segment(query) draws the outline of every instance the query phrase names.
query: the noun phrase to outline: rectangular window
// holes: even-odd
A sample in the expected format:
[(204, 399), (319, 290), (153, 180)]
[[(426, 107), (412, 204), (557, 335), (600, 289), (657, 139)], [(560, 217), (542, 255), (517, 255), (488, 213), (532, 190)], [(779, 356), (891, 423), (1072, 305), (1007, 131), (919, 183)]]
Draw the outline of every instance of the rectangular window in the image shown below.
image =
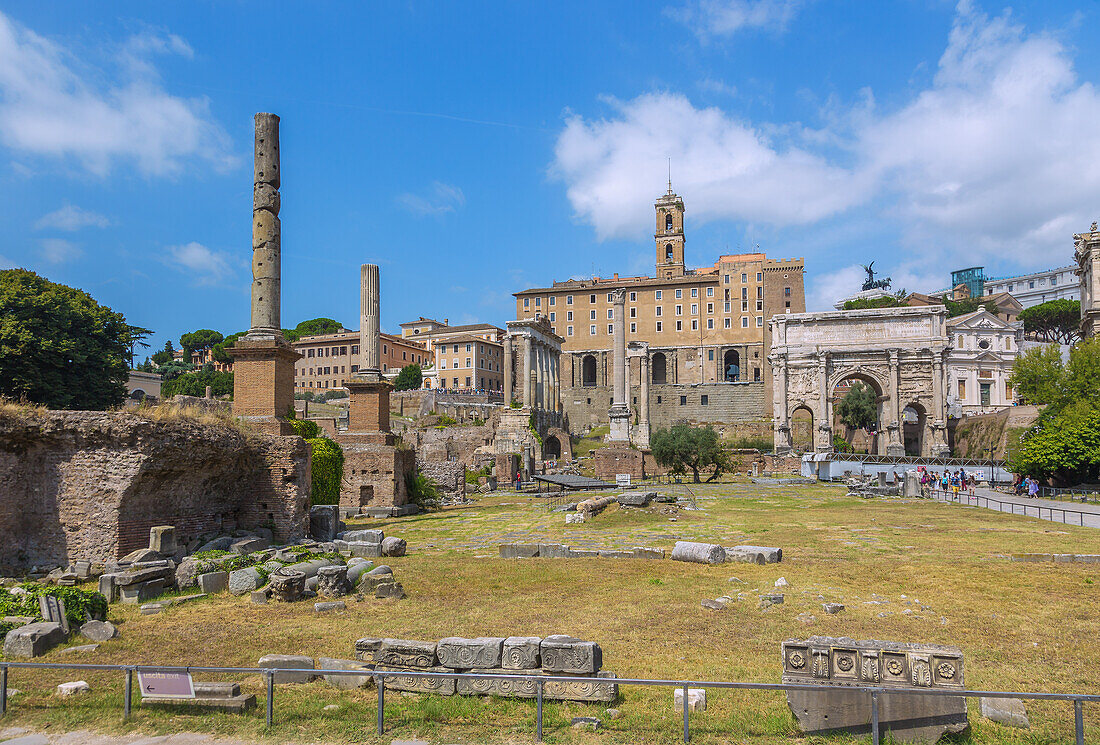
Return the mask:
[(705, 406), (709, 405), (709, 396), (705, 394), (704, 393), (701, 397), (700, 401), (700, 405)]
[(747, 274), (742, 272), (741, 277), (741, 283), (746, 283), (747, 281)]
[(554, 296), (550, 296), (549, 299), (549, 305), (551, 306), (555, 306), (556, 304), (556, 297)]
[(591, 311), (590, 309), (590, 320), (596, 320), (596, 310), (592, 309)]
[(742, 300), (747, 300), (748, 295), (747, 288), (748, 287), (742, 287), (741, 292), (741, 296)]
[(678, 331), (682, 331), (683, 327), (682, 325), (682, 321), (677, 320), (676, 323), (676, 330)]
[(678, 316), (682, 315), (682, 305), (676, 305), (675, 308), (675, 315)]
[(707, 303), (707, 313), (711, 315), (714, 311), (714, 307), (713, 303)]
[(727, 316), (724, 320), (724, 328), (726, 329), (730, 329), (731, 327), (731, 319)]
[(609, 320), (614, 318), (613, 309), (614, 308), (609, 308), (607, 311), (607, 317)]
[(471, 358), (467, 357), (466, 359), (465, 357), (465, 367), (470, 369), (471, 365)]
[(714, 329), (714, 319), (712, 318), (708, 318), (707, 321), (707, 326), (708, 330), (710, 330)]
[(571, 337), (572, 335), (573, 337), (573, 326), (571, 325), (567, 327), (567, 336)]
[(680, 405), (683, 406), (687, 404), (687, 397), (682, 395), (681, 397), (680, 395)]
[(763, 278), (762, 272), (758, 272), (756, 277), (756, 281), (758, 282), (762, 282)]
[(762, 311), (762, 300), (757, 300), (756, 306), (756, 310), (758, 311)]
[(662, 306), (656, 306), (655, 309), (655, 313), (656, 317), (661, 317), (663, 308)]
[(637, 317), (636, 313), (637, 309), (636, 307), (631, 307), (629, 310), (629, 317), (631, 318), (635, 318)]
[(678, 287), (675, 291), (675, 298), (679, 299), (682, 298), (682, 289)]
[(663, 329), (663, 325), (661, 321), (657, 321), (656, 324), (656, 332), (661, 332)]
[(746, 316), (742, 316), (741, 319), (741, 324), (742, 328), (748, 328), (748, 317)]
[(757, 316), (756, 319), (756, 327), (758, 328), (762, 328), (763, 324), (763, 317), (761, 316)]
[(658, 395), (656, 401), (658, 405), (659, 404), (662, 402), (662, 397)]
[(748, 309), (748, 302), (747, 300), (743, 300), (741, 304), (741, 311), (745, 313)]
[(459, 367), (459, 360), (460, 359), (456, 358), (453, 363), (453, 369), (458, 369)]
[(698, 304), (691, 304), (691, 314), (693, 315), (697, 315), (698, 313)]
[(607, 328), (608, 330), (607, 332), (609, 336), (613, 334), (613, 326), (612, 324), (608, 324)]
[(962, 379), (957, 380), (957, 385), (958, 395), (959, 399), (966, 399), (966, 380)]
[(571, 311), (567, 311), (567, 321), (572, 321), (573, 319), (573, 312), (570, 310)]
[(728, 301), (724, 303), (724, 311), (725, 313), (729, 313), (731, 308), (731, 304)]
[(698, 325), (698, 319), (692, 319), (691, 323), (692, 325), (691, 326), (692, 330), (698, 330), (699, 326)]
[(454, 344), (453, 347), (453, 351), (454, 353), (458, 353), (459, 351), (459, 346), (458, 344)]
[(708, 361), (713, 361), (714, 359), (714, 351), (715, 350), (712, 349), (708, 350)]
[(725, 285), (730, 283), (730, 275), (725, 273), (724, 277), (724, 281)]
[(530, 304), (529, 298), (524, 297), (526, 298), (523, 298), (523, 307), (525, 308), (529, 308), (529, 304)]
[(714, 288), (712, 287), (707, 287), (706, 289), (706, 293), (707, 297), (713, 297), (714, 295)]
[(631, 292), (630, 295), (630, 301), (632, 302), (636, 302), (637, 297), (636, 296), (636, 292)]
[(636, 323), (631, 322), (630, 327), (630, 333), (636, 333)]
[(1051, 286), (1056, 286), (1057, 284), (1057, 277), (1055, 276), (1056, 277), (1051, 277)]
[(573, 303), (573, 296), (571, 295), (567, 295), (566, 298), (566, 304), (568, 305), (572, 305)]
[(691, 288), (691, 297), (693, 298), (697, 298), (698, 296), (698, 288)]
[(549, 320), (553, 323), (556, 319), (556, 313), (551, 311), (549, 315)]
[(535, 306), (540, 308), (541, 304), (541, 297), (536, 297), (535, 300)]
[(594, 325), (590, 325), (590, 335), (596, 335), (596, 325), (592, 324)]
[(787, 297), (791, 297), (791, 288), (789, 287), (785, 287), (784, 290), (784, 296)]
[(590, 304), (595, 304), (596, 300), (596, 295), (591, 293), (590, 298)]
[(662, 291), (660, 290), (656, 290), (654, 294), (655, 300), (659, 300), (658, 301), (662, 299)]

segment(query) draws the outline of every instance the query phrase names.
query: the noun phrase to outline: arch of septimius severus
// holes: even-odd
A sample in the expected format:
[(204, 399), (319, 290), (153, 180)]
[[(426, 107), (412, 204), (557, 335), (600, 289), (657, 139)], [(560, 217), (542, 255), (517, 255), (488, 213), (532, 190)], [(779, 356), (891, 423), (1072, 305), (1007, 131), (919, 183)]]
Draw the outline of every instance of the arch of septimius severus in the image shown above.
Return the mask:
[(946, 356), (949, 345), (946, 326), (946, 308), (940, 306), (778, 315), (770, 321), (772, 334), (771, 364), (774, 376), (774, 441), (777, 454), (792, 451), (792, 421), (798, 411), (811, 417), (813, 451), (826, 452), (833, 450), (833, 408), (838, 397), (837, 386), (848, 381), (861, 380), (876, 391), (879, 411), (877, 449), (883, 455), (905, 455), (905, 428), (914, 431), (916, 450), (925, 457), (949, 454), (946, 433)]

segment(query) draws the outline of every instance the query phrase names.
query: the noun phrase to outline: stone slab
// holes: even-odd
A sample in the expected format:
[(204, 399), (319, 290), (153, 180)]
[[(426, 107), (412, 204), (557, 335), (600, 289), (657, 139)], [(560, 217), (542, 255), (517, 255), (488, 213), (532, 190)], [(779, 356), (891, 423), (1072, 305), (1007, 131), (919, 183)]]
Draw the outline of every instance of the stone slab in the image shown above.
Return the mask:
[(664, 559), (665, 557), (664, 551), (660, 549), (654, 549), (642, 547), (635, 547), (632, 549), (633, 557), (637, 559), (645, 559), (649, 560)]
[(539, 556), (539, 544), (524, 544), (513, 543), (499, 545), (500, 558), (534, 558)]
[(338, 689), (345, 690), (352, 690), (360, 688), (366, 688), (373, 685), (373, 678), (369, 673), (373, 671), (375, 665), (356, 660), (346, 660), (324, 657), (317, 658), (318, 669), (327, 670), (364, 671), (364, 675), (323, 675), (325, 682)]
[(257, 667), (274, 669), (288, 672), (275, 672), (274, 679), (275, 684), (302, 684), (311, 682), (316, 677), (313, 673), (292, 672), (296, 670), (314, 670), (314, 660), (308, 656), (271, 654), (261, 657), (258, 661)]
[(458, 670), (478, 668), (495, 668), (500, 666), (504, 638), (494, 638), (482, 637), (473, 639), (454, 637), (449, 637), (440, 640), (437, 645), (437, 655), (440, 666)]
[(359, 530), (346, 531), (336, 537), (348, 542), (358, 541), (376, 543), (381, 543), (385, 538), (384, 531), (379, 529), (363, 529)]
[(1029, 720), (1023, 699), (1014, 698), (980, 697), (980, 712), (982, 716), (993, 721), (1009, 726), (1022, 729), (1030, 729)]
[(600, 550), (598, 554), (600, 558), (624, 558), (631, 559), (635, 558), (634, 552), (631, 550)]
[(782, 561), (782, 549), (777, 547), (769, 547), (743, 545), (725, 548), (726, 561), (752, 563), (761, 565), (773, 563), (778, 563)]
[[(700, 688), (688, 688), (688, 702), (687, 707), (689, 712), (702, 711), (706, 711), (706, 689)], [(684, 707), (682, 688), (675, 688), (674, 692), (673, 711), (682, 714)]]
[(119, 635), (118, 628), (112, 623), (108, 621), (103, 621), (94, 620), (85, 622), (79, 629), (79, 635), (93, 642), (104, 642), (113, 639)]
[(216, 571), (198, 575), (196, 579), (197, 585), (201, 592), (209, 594), (224, 592), (228, 589), (229, 577), (229, 572), (223, 571)]
[(584, 641), (565, 635), (551, 635), (543, 639), (540, 645), (540, 656), (543, 669), (552, 672), (561, 672), (575, 674), (591, 674), (597, 672), (602, 665), (602, 651), (599, 645), (594, 642)]
[(355, 645), (355, 656), (356, 660), (365, 661), (373, 661), (375, 652), (377, 652), (381, 646), (383, 639), (366, 637), (356, 640)]
[(374, 662), (379, 665), (395, 667), (418, 668), (434, 668), (437, 664), (436, 643), (420, 641), (393, 639), (383, 639), (374, 656)]
[(347, 541), (348, 551), (352, 557), (369, 558), (379, 558), (383, 555), (381, 542)]
[(144, 708), (186, 708), (202, 710), (214, 710), (232, 713), (243, 713), (256, 707), (256, 696), (251, 694), (228, 697), (215, 696), (211, 697), (204, 696), (191, 699), (144, 697), (140, 699), (140, 706)]
[(543, 558), (573, 558), (573, 551), (567, 546), (562, 544), (553, 544), (548, 543), (544, 544), (538, 544), (538, 557)]

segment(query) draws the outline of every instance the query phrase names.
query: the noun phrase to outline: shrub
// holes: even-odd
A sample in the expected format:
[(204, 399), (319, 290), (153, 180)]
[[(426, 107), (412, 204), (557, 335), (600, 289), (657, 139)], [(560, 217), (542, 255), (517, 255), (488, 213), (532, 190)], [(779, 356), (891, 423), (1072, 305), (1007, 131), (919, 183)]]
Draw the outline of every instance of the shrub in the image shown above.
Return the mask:
[(834, 433), (833, 440), (833, 450), (839, 453), (850, 453), (854, 452), (854, 447), (842, 436)]
[[(39, 597), (44, 595), (56, 597), (63, 601), (70, 627), (77, 628), (90, 618), (105, 619), (108, 606), (106, 598), (97, 591), (79, 589), (74, 587), (49, 587), (35, 583), (28, 582), (20, 585), (28, 594), (14, 594), (8, 589), (0, 588), (0, 618), (7, 616), (33, 616), (37, 622), (43, 620), (40, 612)], [(0, 637), (19, 624), (0, 622)]]
[(340, 489), (343, 476), (344, 454), (339, 445), (333, 441), (323, 437), (316, 437), (307, 439), (312, 451), (312, 470), (311, 499), (313, 504), (339, 504)]
[(467, 470), (465, 476), (466, 483), (477, 486), (479, 477), (489, 477), (491, 474), (491, 466), (486, 466), (478, 470)]
[(445, 415), (440, 415), (437, 426), (441, 428), (444, 427), (457, 425), (457, 420), (449, 416), (444, 414)]
[(406, 475), (406, 483), (409, 500), (422, 509), (427, 509), (430, 503), (437, 502), (440, 498), (437, 486), (431, 479), (423, 475), (418, 469)]
[(314, 439), (320, 437), (320, 429), (316, 422), (309, 420), (303, 420), (292, 418), (288, 420), (297, 435), (307, 440)]

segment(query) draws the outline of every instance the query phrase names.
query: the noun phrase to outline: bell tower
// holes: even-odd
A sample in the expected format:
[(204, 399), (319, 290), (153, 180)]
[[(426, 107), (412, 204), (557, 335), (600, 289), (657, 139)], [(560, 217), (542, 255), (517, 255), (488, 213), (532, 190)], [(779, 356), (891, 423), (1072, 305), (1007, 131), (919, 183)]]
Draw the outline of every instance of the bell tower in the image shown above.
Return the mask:
[(683, 219), (685, 210), (683, 200), (673, 192), (670, 179), (667, 192), (655, 201), (656, 223), (655, 235), (656, 251), (656, 278), (679, 277), (685, 275), (684, 248), (685, 243)]

